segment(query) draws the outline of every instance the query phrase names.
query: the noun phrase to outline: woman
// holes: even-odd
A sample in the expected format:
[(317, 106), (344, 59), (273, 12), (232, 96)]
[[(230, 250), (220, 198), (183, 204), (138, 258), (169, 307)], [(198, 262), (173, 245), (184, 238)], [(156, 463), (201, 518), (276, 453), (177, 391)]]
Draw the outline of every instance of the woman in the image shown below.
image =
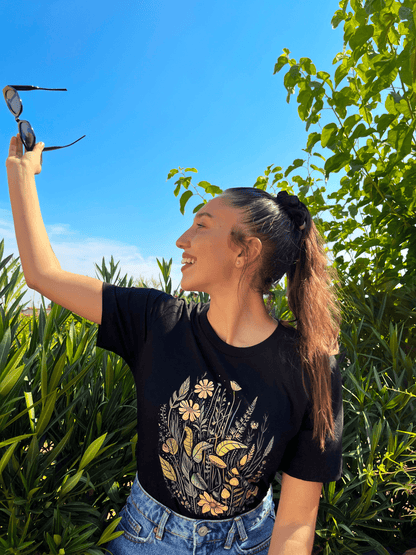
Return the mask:
[[(34, 178), (41, 168), (42, 143), (24, 156), (19, 136), (12, 138), (7, 166), (14, 220), (22, 265), (28, 285), (57, 303), (99, 324), (97, 346), (121, 355), (132, 370), (136, 382), (138, 415), (137, 473), (117, 530), (124, 533), (106, 547), (115, 555), (139, 553), (147, 554), (202, 553), (310, 555), (312, 549), (322, 484), (341, 478), (341, 441), (343, 422), (341, 377), (335, 357), (341, 314), (333, 289), (322, 240), (304, 203), (282, 191), (274, 199), (269, 193), (253, 188), (232, 188), (207, 203), (196, 215), (192, 225), (176, 242), (177, 247), (184, 250), (181, 287), (186, 291), (202, 291), (210, 294), (210, 303), (190, 303), (154, 289), (119, 287), (63, 271), (50, 246), (40, 213)], [(269, 315), (262, 297), (287, 273), (289, 288), (288, 303), (296, 319), (296, 328)], [(277, 472), (282, 474), (281, 494), (275, 515), (271, 484)]]

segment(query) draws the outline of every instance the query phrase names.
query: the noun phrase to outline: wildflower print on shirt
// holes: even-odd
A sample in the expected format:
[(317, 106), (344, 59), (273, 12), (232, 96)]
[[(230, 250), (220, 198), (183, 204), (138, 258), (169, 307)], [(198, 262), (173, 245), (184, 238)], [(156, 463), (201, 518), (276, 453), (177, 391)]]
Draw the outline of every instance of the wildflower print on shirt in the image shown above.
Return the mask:
[(181, 386), (178, 393), (174, 392), (169, 402), (169, 409), (166, 403), (161, 407), (159, 416), (160, 438), (159, 457), (164, 478), (170, 493), (189, 511), (207, 518), (227, 518), (250, 509), (258, 493), (257, 483), (263, 474), (266, 460), (273, 446), (274, 436), (270, 439), (264, 449), (268, 415), (264, 415), (262, 425), (251, 419), (256, 407), (257, 396), (243, 413), (237, 416), (241, 401), (236, 399), (236, 393), (242, 389), (235, 381), (230, 381), (232, 400), (224, 385), (207, 380), (204, 374), (191, 389), (189, 376)]

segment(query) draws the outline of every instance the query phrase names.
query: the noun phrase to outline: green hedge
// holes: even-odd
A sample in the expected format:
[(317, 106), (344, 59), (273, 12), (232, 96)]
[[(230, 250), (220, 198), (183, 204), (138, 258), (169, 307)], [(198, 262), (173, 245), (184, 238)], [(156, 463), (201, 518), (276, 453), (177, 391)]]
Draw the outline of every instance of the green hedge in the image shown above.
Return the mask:
[[(53, 303), (50, 315), (41, 307), (38, 317), (21, 318), (23, 277), (17, 261), (10, 262), (11, 256), (3, 260), (3, 240), (0, 245), (0, 453), (0, 554), (103, 554), (106, 543), (121, 533), (113, 533), (119, 521), (117, 514), (125, 502), (135, 473), (136, 415), (134, 382), (128, 367), (120, 357), (95, 346), (98, 326)], [(416, 516), (414, 479), (416, 434), (414, 422), (416, 387), (415, 343), (413, 339), (415, 323), (411, 292), (401, 291), (367, 298), (362, 287), (354, 286), (344, 292), (345, 313), (341, 337), (345, 429), (343, 437), (344, 472), (340, 482), (325, 484), (317, 521), (315, 549), (325, 554), (363, 553), (374, 547), (379, 554), (387, 554), (385, 547), (405, 550), (409, 545)], [(284, 290), (274, 291), (273, 314), (279, 318), (290, 318)], [(103, 260), (101, 280), (123, 286), (132, 286), (132, 280), (115, 278), (113, 258), (108, 271)], [(171, 293), (170, 266), (163, 261), (164, 290)], [(274, 484), (275, 500), (279, 498), (280, 478), (277, 474)], [(397, 322), (394, 307), (398, 304), (401, 310)], [(209, 299), (203, 294), (196, 299), (205, 302)], [(390, 301), (401, 294), (400, 303)]]

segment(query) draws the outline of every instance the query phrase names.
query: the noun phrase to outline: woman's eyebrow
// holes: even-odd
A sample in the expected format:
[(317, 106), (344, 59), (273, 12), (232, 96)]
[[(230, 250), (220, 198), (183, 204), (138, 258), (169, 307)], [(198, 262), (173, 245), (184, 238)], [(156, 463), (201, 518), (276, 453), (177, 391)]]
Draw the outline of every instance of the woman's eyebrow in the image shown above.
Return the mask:
[(198, 219), (204, 216), (207, 216), (211, 218), (213, 218), (215, 217), (211, 214), (207, 212), (198, 212), (195, 217), (194, 220)]

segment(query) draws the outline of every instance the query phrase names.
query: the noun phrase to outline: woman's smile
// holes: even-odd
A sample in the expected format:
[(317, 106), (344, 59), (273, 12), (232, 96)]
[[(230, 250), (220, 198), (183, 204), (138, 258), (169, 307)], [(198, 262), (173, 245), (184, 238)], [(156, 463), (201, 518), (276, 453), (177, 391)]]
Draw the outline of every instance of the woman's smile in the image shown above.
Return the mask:
[(193, 263), (186, 263), (181, 267), (181, 271), (184, 271), (184, 269), (191, 267), (197, 263), (195, 262)]

